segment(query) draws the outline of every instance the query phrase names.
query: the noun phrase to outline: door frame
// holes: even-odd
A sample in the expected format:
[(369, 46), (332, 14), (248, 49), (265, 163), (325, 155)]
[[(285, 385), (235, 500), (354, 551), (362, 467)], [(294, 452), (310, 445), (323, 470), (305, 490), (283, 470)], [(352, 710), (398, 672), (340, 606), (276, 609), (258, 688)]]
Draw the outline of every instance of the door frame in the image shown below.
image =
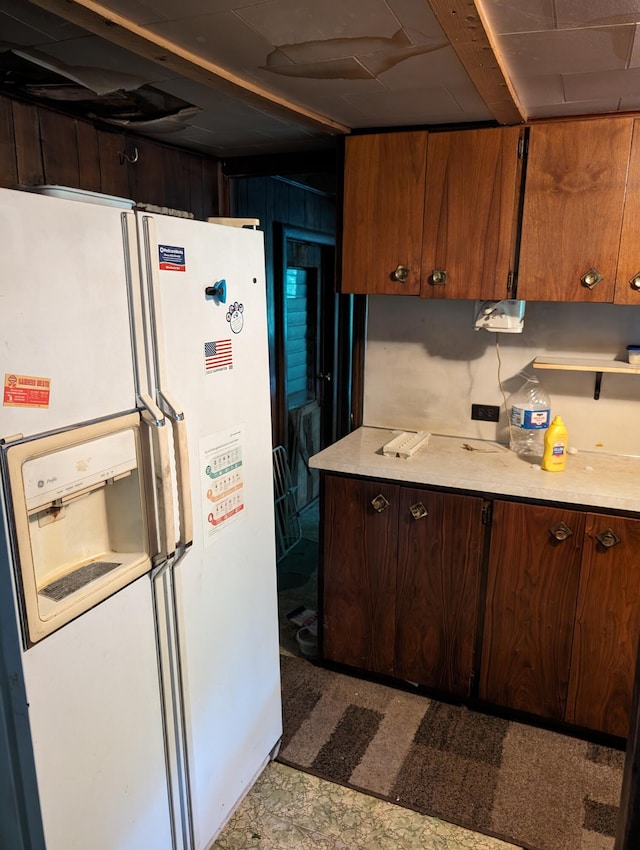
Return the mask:
[[(334, 235), (274, 222), (274, 290), (275, 358), (274, 381), (276, 397), (274, 408), (274, 436), (276, 444), (287, 445), (288, 419), (286, 381), (285, 310), (285, 298), (288, 240), (296, 240), (334, 248), (334, 258), (336, 241)], [(334, 269), (323, 268), (318, 284), (320, 288), (320, 310), (324, 312), (329, 298), (337, 299), (334, 288)], [(334, 421), (339, 381), (335, 376), (331, 382), (330, 411)], [(337, 362), (337, 353), (336, 326), (338, 321), (339, 303), (336, 299), (334, 310), (333, 335), (334, 350), (332, 356), (333, 364)], [(329, 429), (331, 434), (330, 442), (333, 442), (336, 428), (333, 421)], [(324, 342), (319, 340), (320, 346)]]

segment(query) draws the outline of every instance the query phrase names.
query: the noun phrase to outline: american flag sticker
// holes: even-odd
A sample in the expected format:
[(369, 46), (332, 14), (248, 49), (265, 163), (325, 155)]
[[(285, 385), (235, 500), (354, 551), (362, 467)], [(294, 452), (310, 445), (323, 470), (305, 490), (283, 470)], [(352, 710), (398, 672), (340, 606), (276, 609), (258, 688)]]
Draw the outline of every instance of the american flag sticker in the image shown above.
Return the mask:
[(205, 372), (210, 372), (225, 369), (233, 369), (233, 362), (232, 339), (223, 339), (204, 343)]

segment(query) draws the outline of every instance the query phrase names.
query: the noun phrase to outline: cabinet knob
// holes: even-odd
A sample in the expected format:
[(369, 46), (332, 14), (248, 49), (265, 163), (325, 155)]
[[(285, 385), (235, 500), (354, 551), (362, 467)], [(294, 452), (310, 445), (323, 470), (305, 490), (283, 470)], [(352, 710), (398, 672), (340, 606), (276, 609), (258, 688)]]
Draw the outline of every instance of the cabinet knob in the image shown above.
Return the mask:
[(376, 512), (380, 513), (387, 509), (390, 504), (383, 494), (379, 494), (371, 500), (371, 504)]
[(603, 278), (595, 268), (590, 268), (581, 278), (581, 283), (587, 288), (591, 290), (600, 282)]
[(637, 291), (640, 290), (640, 270), (629, 280), (629, 284), (630, 288)]
[(549, 531), (552, 536), (558, 541), (564, 541), (573, 534), (572, 530), (564, 522), (560, 522), (555, 525), (551, 527)]
[(399, 264), (395, 270), (391, 274), (391, 278), (396, 281), (401, 282), (406, 282), (411, 272), (411, 270), (403, 265)]
[(409, 510), (415, 521), (424, 517), (428, 516), (428, 512), (426, 508), (422, 502), (418, 502), (410, 506)]
[(433, 269), (429, 278), (429, 283), (432, 285), (445, 285), (447, 278), (447, 271), (443, 269)]
[(620, 539), (611, 528), (608, 528), (596, 534), (595, 536), (599, 543), (605, 548), (610, 548), (621, 542)]

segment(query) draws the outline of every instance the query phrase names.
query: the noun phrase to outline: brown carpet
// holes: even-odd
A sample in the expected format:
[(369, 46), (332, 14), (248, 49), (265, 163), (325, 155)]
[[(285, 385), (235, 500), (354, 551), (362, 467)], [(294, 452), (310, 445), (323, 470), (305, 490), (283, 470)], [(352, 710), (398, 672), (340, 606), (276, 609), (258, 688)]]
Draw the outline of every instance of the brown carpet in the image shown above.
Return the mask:
[(550, 731), (491, 716), (326, 669), (303, 658), (281, 655), (284, 726), (284, 736), (277, 761), (397, 804), (533, 850), (612, 850), (625, 756), (622, 752)]

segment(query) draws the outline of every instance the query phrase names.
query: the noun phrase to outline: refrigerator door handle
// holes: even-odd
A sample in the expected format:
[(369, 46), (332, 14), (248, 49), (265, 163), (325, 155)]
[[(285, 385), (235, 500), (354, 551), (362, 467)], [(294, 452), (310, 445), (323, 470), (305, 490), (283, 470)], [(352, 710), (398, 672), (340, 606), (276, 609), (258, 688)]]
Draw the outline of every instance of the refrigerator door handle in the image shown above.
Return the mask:
[(183, 411), (177, 409), (170, 396), (161, 391), (160, 399), (164, 411), (171, 421), (173, 432), (178, 493), (180, 537), (177, 545), (187, 549), (193, 543), (193, 518), (191, 494), (189, 457), (186, 424)]
[(196, 846), (193, 830), (193, 817), (186, 724), (185, 688), (181, 661), (180, 632), (177, 613), (173, 570), (184, 556), (184, 551), (174, 559), (169, 559), (152, 573), (152, 589), (156, 619), (156, 641), (163, 708), (163, 719), (167, 776), (171, 805), (173, 840), (172, 850), (193, 850)]
[(153, 474), (155, 489), (158, 499), (158, 516), (160, 545), (159, 558), (164, 559), (172, 557), (176, 548), (174, 537), (175, 521), (174, 522), (173, 495), (171, 485), (169, 440), (168, 436), (167, 421), (161, 410), (157, 406), (145, 393), (138, 396), (141, 407), (141, 415), (143, 420), (149, 427), (152, 435), (154, 464)]
[(125, 254), (128, 292), (131, 320), (133, 358), (136, 392), (139, 397), (148, 390), (149, 383), (149, 365), (145, 341), (144, 318), (144, 313), (142, 301), (142, 285), (138, 260), (138, 245), (135, 214), (127, 212), (121, 215), (123, 242)]
[(163, 411), (171, 420), (174, 439), (180, 529), (178, 546), (184, 548), (190, 547), (193, 539), (193, 525), (188, 447), (185, 418), (182, 409), (174, 400), (166, 387), (166, 371), (163, 357), (164, 347), (160, 288), (156, 264), (153, 260), (152, 245), (157, 245), (154, 219), (144, 215), (142, 219), (150, 312), (151, 335), (153, 344), (153, 354), (155, 366), (157, 400)]

